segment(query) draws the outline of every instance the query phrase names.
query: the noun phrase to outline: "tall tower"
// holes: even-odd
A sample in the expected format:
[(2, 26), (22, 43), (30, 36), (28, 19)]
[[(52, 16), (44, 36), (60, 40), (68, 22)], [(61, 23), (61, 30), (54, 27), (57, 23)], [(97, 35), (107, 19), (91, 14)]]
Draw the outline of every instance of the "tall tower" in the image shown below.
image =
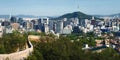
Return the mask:
[(53, 24), (53, 31), (56, 32), (56, 21), (54, 21)]
[(10, 21), (11, 18), (11, 14), (10, 12), (9, 19)]
[(92, 16), (92, 20), (95, 20), (95, 18), (96, 17)]
[(78, 12), (80, 8), (79, 4), (79, 0), (74, 0), (76, 5), (76, 6)]
[(60, 33), (62, 33), (63, 27), (63, 21), (61, 21), (60, 24)]

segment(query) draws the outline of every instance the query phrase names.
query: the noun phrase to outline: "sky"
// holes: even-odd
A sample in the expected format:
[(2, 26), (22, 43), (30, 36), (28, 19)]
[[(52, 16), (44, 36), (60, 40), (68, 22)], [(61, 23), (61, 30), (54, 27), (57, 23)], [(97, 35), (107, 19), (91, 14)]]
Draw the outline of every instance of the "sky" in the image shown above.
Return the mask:
[(0, 15), (4, 15), (8, 14), (17, 15), (21, 14), (28, 15), (45, 16), (57, 16), (62, 15), (67, 13), (71, 13), (76, 11), (80, 11), (86, 14), (93, 15), (106, 15), (120, 13), (120, 0), (0, 0)]

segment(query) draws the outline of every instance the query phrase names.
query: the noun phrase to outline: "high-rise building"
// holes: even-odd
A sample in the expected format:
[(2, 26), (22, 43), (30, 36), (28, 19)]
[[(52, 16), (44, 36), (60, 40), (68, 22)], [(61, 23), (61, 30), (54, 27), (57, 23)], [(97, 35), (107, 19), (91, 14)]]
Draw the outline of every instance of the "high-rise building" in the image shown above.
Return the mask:
[(28, 30), (31, 29), (33, 29), (33, 23), (28, 21), (27, 21), (23, 23), (23, 27)]
[(31, 22), (26, 22), (26, 28), (29, 29), (33, 29), (33, 23)]
[(68, 26), (64, 27), (63, 31), (62, 29), (62, 34), (71, 34), (72, 32), (72, 26), (70, 25), (66, 25)]
[(63, 21), (57, 21), (56, 26), (56, 32), (58, 33), (62, 33), (63, 27)]
[(0, 25), (0, 37), (2, 37), (3, 33), (3, 27), (1, 26), (1, 22)]
[(54, 20), (53, 25), (53, 30), (56, 34), (56, 22)]
[(68, 25), (67, 18), (64, 18), (63, 21), (63, 27), (67, 26)]
[(75, 18), (74, 24), (77, 25), (79, 25), (79, 19), (77, 18)]
[(48, 24), (44, 24), (44, 32), (47, 33), (49, 32), (49, 28)]
[(17, 18), (15, 17), (11, 17), (10, 22), (12, 23), (16, 23), (17, 22)]
[(92, 16), (92, 20), (95, 20), (95, 18), (96, 17)]
[(0, 24), (3, 26), (9, 26), (11, 24), (9, 23), (11, 22), (5, 21)]
[(45, 17), (46, 18), (40, 18), (38, 21), (40, 25), (41, 23), (44, 24), (49, 24), (49, 18)]
[(23, 23), (23, 18), (18, 18), (18, 21), (16, 22), (20, 23), (21, 26)]

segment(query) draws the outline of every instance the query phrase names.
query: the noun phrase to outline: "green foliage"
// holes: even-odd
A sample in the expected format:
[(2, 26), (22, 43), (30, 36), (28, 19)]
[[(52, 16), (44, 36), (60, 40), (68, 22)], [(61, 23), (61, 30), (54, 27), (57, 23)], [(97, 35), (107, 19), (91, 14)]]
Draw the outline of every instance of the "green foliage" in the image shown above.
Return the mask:
[[(114, 49), (110, 48), (108, 48), (104, 50), (100, 53), (93, 53), (90, 51), (86, 51), (82, 50), (83, 45), (86, 44), (91, 45), (89, 46), (94, 46), (95, 44), (95, 39), (97, 38), (94, 38), (94, 35), (91, 31), (90, 33), (84, 34), (73, 34), (65, 36), (61, 36), (60, 38), (55, 40), (55, 36), (51, 34), (45, 35), (47, 34), (42, 33), (39, 35), (42, 35), (42, 40), (48, 40), (46, 41), (54, 40), (54, 41), (46, 43), (37, 43), (33, 42), (34, 44), (33, 43), (34, 48), (34, 52), (26, 59), (24, 60), (120, 60), (120, 56)], [(20, 34), (19, 32), (15, 31), (13, 32), (15, 33), (7, 34), (2, 35), (5, 37), (1, 38), (0, 39), (0, 53), (8, 53), (15, 52), (18, 47), (21, 49), (24, 48), (25, 44), (27, 40), (26, 40), (28, 35), (31, 34), (35, 34), (36, 36), (36, 32), (29, 32), (29, 34)], [(71, 40), (74, 40), (74, 42), (71, 42)]]
[[(52, 42), (44, 43), (36, 43), (34, 47), (34, 50), (33, 55), (30, 56), (27, 60), (31, 60), (30, 59), (32, 60), (31, 57), (33, 56), (34, 59), (33, 60), (120, 60), (120, 55), (114, 50), (110, 48), (105, 49), (103, 52), (99, 53), (93, 53), (90, 51), (83, 51), (82, 48), (85, 43), (89, 44), (90, 46), (94, 46), (95, 44), (95, 39), (97, 38), (94, 38), (94, 35), (91, 31), (90, 33), (84, 34), (72, 34), (68, 35), (65, 37), (66, 36), (62, 36), (57, 40)], [(74, 40), (74, 42), (71, 42), (71, 40)], [(49, 36), (48, 34), (47, 36)]]
[(37, 32), (33, 31), (31, 32), (27, 32), (28, 35), (38, 35), (45, 36), (46, 34), (42, 32), (43, 33), (39, 33)]
[(27, 59), (24, 60), (37, 60), (36, 56), (34, 55), (29, 56)]
[(15, 31), (13, 33), (5, 34), (3, 36), (0, 40), (0, 53), (12, 53), (17, 51), (18, 49), (21, 50), (25, 49), (25, 46), (27, 39), (24, 35), (25, 34), (20, 34), (19, 32)]
[(69, 18), (68, 19), (72, 18), (76, 18), (76, 17), (80, 19), (91, 19), (92, 16), (84, 14), (84, 13), (78, 11), (78, 12), (69, 13), (61, 16), (57, 19), (65, 18)]

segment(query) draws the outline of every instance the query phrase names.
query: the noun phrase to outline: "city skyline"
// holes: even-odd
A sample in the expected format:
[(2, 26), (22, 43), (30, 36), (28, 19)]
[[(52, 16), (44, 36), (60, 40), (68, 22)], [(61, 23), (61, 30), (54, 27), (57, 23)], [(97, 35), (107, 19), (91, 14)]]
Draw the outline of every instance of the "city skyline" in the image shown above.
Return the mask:
[(106, 0), (46, 0), (48, 1), (44, 0), (0, 0), (0, 15), (11, 14), (16, 15), (21, 14), (30, 15), (45, 16), (57, 16), (67, 13), (75, 12), (76, 11), (80, 11), (87, 14), (94, 15), (98, 14), (101, 15), (108, 15), (113, 14), (120, 13), (119, 3), (120, 1), (118, 0), (110, 0), (112, 1)]

